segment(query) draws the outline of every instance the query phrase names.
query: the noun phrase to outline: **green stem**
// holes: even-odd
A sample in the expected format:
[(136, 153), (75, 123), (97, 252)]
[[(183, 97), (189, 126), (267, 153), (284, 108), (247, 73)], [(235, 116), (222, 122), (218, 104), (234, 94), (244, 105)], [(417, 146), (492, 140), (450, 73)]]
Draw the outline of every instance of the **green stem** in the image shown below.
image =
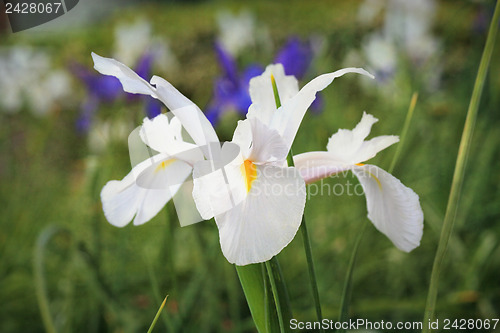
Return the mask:
[[(314, 300), (317, 319), (320, 323), (322, 320), (322, 313), (315, 271), (310, 240), (309, 236), (306, 222), (305, 215), (303, 214), (301, 223), (300, 228), (302, 234), (304, 249), (306, 256), (310, 281)], [(277, 86), (274, 76), (271, 73), (271, 81), (276, 104), (277, 108), (281, 107), (281, 103)], [(287, 158), (288, 166), (294, 167), (293, 152), (291, 148), (290, 149)], [(320, 332), (324, 332), (324, 330), (321, 326)]]
[(270, 261), (266, 261), (265, 264), (268, 274), (271, 287), (273, 294), (279, 322), (280, 332), (283, 333), (285, 332), (285, 327), (284, 323), (283, 318), (281, 303), (278, 291), (277, 285), (273, 272)]
[(467, 159), (480, 100), (496, 38), (498, 22), (500, 17), (500, 6), (498, 1), (497, 1), (492, 21), (491, 20), (487, 39), (480, 63), (469, 106), (460, 144), (457, 158), (449, 197), (440, 238), (433, 265), (424, 316), (423, 324), (423, 332), (429, 332), (433, 330), (426, 324), (434, 319), (439, 279), (444, 258), (446, 253), (447, 245), (451, 235), (458, 207), (458, 203), (464, 176)]
[[(305, 255), (306, 255), (308, 270), (315, 307), (318, 322), (322, 322), (322, 313), (316, 276), (315, 271), (311, 245), (305, 217), (303, 214), (300, 228), (303, 240)], [(288, 165), (294, 167), (293, 156), (293, 152), (291, 148), (288, 157), (287, 156)], [(324, 330), (321, 326), (320, 332), (324, 332)]]
[[(303, 216), (301, 225), (300, 227), (302, 234), (308, 269), (311, 285), (317, 318), (320, 323), (322, 320), (322, 312), (317, 283), (314, 265), (311, 246), (306, 222), (305, 220), (305, 216)], [(320, 332), (324, 332), (324, 330), (321, 326)]]

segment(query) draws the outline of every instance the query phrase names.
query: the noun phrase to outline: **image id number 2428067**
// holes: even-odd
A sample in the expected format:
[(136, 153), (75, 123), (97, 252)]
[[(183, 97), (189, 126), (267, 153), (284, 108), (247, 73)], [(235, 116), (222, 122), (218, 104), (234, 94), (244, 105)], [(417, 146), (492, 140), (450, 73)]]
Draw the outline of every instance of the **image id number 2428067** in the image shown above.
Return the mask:
[(17, 3), (15, 4), (7, 2), (5, 5), (6, 10), (6, 14), (14, 14), (12, 13), (21, 14), (33, 14), (37, 13), (40, 14), (44, 13), (48, 14), (57, 13), (61, 10), (62, 2), (54, 2), (42, 3), (44, 2), (37, 3), (31, 2), (33, 3)]

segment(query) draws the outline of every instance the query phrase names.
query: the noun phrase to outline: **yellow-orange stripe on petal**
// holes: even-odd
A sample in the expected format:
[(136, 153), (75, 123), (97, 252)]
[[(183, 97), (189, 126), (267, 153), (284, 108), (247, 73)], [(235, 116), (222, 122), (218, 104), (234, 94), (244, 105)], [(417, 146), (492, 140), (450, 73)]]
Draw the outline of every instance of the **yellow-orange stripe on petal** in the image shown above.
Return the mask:
[(240, 169), (245, 182), (247, 193), (251, 190), (252, 184), (254, 182), (257, 177), (257, 171), (256, 167), (253, 163), (253, 162), (249, 160), (245, 160), (243, 164), (241, 164)]
[(169, 159), (165, 161), (163, 161), (156, 167), (155, 172), (157, 172), (161, 170), (163, 170), (175, 161), (175, 159)]

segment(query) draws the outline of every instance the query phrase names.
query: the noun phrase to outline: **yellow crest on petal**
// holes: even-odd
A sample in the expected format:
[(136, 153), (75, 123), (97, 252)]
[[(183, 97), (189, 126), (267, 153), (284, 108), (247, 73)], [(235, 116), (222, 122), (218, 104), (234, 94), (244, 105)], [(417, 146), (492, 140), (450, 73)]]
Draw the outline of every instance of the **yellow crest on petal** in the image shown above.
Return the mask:
[(243, 164), (241, 164), (240, 169), (245, 182), (247, 193), (251, 190), (252, 184), (254, 182), (257, 177), (257, 171), (256, 167), (253, 163), (253, 162), (249, 160), (245, 160)]
[(175, 161), (175, 159), (169, 159), (165, 161), (163, 161), (156, 167), (155, 172), (157, 172), (161, 170), (163, 170)]

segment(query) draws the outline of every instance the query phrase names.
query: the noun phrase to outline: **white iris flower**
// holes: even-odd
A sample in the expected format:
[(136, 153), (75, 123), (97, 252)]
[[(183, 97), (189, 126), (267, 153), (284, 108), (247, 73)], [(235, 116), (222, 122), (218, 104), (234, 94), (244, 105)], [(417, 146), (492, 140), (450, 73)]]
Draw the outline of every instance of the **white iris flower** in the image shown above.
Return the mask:
[(379, 120), (368, 114), (364, 113), (360, 123), (352, 130), (341, 129), (330, 138), (327, 147), (327, 151), (302, 153), (294, 157), (294, 162), (307, 184), (343, 171), (350, 170), (357, 176), (364, 190), (367, 203), (368, 217), (378, 230), (387, 236), (398, 249), (408, 252), (419, 246), (423, 231), (423, 215), (418, 196), (413, 190), (405, 186), (395, 177), (378, 167), (361, 163), (372, 158), (380, 151), (399, 141), (398, 136), (381, 136), (365, 141), (370, 132), (372, 125)]
[[(144, 223), (156, 215), (192, 171), (194, 181), (193, 198), (200, 214), (205, 220), (214, 217), (218, 227), (222, 251), (229, 262), (241, 265), (267, 261), (282, 250), (294, 237), (300, 225), (306, 198), (304, 181), (296, 169), (286, 165), (286, 158), (307, 108), (311, 105), (317, 92), (327, 87), (336, 78), (350, 72), (371, 76), (367, 71), (356, 68), (349, 68), (317, 77), (299, 91), (297, 80), (292, 76), (285, 76), (282, 65), (270, 65), (262, 75), (251, 80), (250, 91), (252, 102), (245, 120), (239, 122), (234, 134), (232, 142), (223, 144), (222, 148), (213, 128), (200, 109), (165, 80), (155, 76), (149, 84), (126, 66), (114, 60), (93, 55), (95, 67), (101, 74), (117, 76), (126, 92), (147, 94), (162, 101), (175, 116), (170, 122), (162, 114), (151, 121), (145, 121), (141, 131), (141, 139), (159, 154), (153, 158), (138, 164), (124, 180), (108, 182), (101, 194), (105, 213), (109, 221), (116, 225), (125, 225), (135, 216), (134, 224)], [(277, 109), (271, 79), (275, 79), (282, 105)], [(194, 144), (184, 142), (180, 132), (181, 124), (193, 139)], [(167, 183), (168, 190), (163, 187)]]

